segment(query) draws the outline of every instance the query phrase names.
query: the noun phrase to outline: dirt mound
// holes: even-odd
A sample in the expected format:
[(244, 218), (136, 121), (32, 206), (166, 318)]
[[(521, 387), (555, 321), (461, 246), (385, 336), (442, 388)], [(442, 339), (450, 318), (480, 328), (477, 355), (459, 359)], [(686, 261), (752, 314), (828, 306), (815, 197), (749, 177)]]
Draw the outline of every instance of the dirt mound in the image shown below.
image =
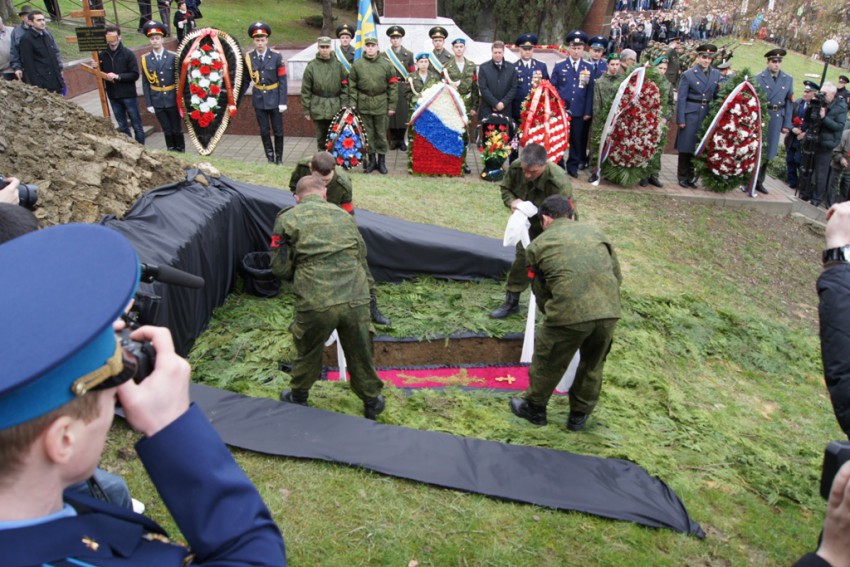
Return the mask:
[(107, 119), (91, 115), (75, 104), (59, 96), (17, 81), (10, 82), (2, 81), (0, 85), (0, 175), (19, 177), (24, 183), (33, 183), (39, 186), (38, 204), (35, 213), (44, 226), (74, 222), (97, 222), (103, 214), (123, 215), (143, 192), (158, 186), (185, 179), (184, 164), (175, 158), (146, 150), (130, 138), (117, 132)]

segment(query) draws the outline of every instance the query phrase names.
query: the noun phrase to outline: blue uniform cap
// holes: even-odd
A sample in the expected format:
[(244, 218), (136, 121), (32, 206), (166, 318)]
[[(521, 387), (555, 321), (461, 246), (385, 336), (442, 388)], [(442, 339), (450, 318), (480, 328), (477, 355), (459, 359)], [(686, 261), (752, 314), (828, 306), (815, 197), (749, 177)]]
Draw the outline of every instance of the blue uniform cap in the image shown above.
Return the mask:
[(0, 330), (0, 428), (5, 429), (36, 418), (64, 405), (77, 397), (71, 387), (77, 379), (103, 367), (116, 353), (116, 338), (112, 325), (128, 305), (136, 290), (140, 274), (139, 260), (129, 241), (116, 231), (99, 225), (69, 224), (27, 234), (0, 245), (0, 290), (0, 310), (3, 320)]
[(429, 59), (430, 55), (428, 52), (420, 52), (420, 53), (416, 55), (415, 60), (418, 61), (421, 59)]
[(606, 38), (602, 36), (592, 36), (588, 41), (591, 48), (600, 49), (606, 49), (608, 45), (608, 42)]
[(464, 38), (462, 38), (458, 37), (460, 38), (456, 38), (450, 43), (453, 45), (460, 43), (465, 45), (466, 41)]
[(575, 30), (566, 35), (565, 44), (569, 46), (570, 45), (585, 45), (588, 41), (588, 37), (586, 33), (580, 30)]
[(820, 88), (820, 86), (812, 81), (808, 80), (804, 80), (803, 83), (804, 87), (804, 91), (818, 91)]
[(516, 41), (516, 45), (521, 48), (532, 48), (538, 45), (538, 37), (533, 34), (528, 33), (522, 35), (518, 37)]

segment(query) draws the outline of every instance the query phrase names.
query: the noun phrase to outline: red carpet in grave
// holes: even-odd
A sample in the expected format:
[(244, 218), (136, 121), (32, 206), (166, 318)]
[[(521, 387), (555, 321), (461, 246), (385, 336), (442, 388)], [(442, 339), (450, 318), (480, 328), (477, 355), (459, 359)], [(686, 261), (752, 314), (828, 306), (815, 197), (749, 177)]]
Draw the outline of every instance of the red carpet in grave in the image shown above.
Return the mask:
[[(444, 367), (434, 367), (422, 366), (403, 368), (377, 368), (378, 375), (385, 382), (391, 383), (400, 388), (439, 388), (453, 386), (469, 388), (516, 390), (525, 390), (529, 384), (528, 365), (516, 364), (518, 365), (479, 365)], [(328, 368), (325, 374), (327, 381), (339, 381), (339, 372), (337, 368)], [(564, 394), (568, 393), (556, 390), (555, 394)]]

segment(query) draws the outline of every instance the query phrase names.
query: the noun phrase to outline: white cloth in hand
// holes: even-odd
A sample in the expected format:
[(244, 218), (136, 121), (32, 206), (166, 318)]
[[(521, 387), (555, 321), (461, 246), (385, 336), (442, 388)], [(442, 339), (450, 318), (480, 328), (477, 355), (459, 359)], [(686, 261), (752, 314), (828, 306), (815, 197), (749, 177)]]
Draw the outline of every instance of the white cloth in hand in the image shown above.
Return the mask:
[(522, 242), (524, 248), (530, 244), (530, 238), (529, 233), (530, 223), (527, 216), (518, 208), (509, 218), (506, 228), (503, 241), (503, 245), (507, 247), (514, 246), (519, 242)]
[(516, 209), (522, 212), (526, 217), (530, 218), (537, 214), (538, 209), (532, 202), (528, 201), (522, 201), (517, 205)]

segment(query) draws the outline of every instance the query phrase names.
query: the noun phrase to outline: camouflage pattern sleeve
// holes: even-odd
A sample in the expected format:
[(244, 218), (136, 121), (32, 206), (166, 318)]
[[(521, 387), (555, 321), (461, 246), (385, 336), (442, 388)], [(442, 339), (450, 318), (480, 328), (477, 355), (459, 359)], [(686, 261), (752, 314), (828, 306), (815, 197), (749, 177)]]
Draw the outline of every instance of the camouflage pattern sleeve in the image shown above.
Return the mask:
[(286, 236), (284, 232), (284, 214), (292, 208), (287, 208), (280, 211), (277, 216), (274, 224), (273, 233), (270, 245), (272, 258), (271, 265), (273, 274), (280, 279), (286, 281), (292, 281), (294, 274), (294, 259), (292, 256), (292, 248), (287, 245)]

